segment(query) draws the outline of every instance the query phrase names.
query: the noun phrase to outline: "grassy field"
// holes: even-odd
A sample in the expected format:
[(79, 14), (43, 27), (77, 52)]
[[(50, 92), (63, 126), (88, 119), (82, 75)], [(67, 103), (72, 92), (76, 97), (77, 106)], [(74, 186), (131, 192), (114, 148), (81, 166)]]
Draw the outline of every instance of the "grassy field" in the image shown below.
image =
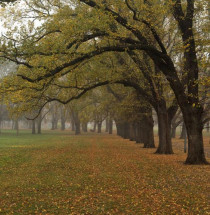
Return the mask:
[(210, 166), (188, 166), (183, 164), (186, 156), (183, 152), (175, 149), (175, 155), (154, 155), (155, 149), (143, 149), (141, 144), (136, 144), (127, 140), (123, 140), (115, 135), (96, 135), (90, 134), (78, 136), (71, 135), (67, 132), (61, 132), (53, 133), (49, 131), (41, 135), (32, 135), (26, 131), (23, 132), (18, 136), (8, 131), (0, 135), (0, 214), (14, 214), (19, 215), (30, 214), (93, 215), (145, 215), (153, 214), (162, 215), (167, 215), (171, 214), (184, 215), (210, 214), (209, 201), (209, 190)]

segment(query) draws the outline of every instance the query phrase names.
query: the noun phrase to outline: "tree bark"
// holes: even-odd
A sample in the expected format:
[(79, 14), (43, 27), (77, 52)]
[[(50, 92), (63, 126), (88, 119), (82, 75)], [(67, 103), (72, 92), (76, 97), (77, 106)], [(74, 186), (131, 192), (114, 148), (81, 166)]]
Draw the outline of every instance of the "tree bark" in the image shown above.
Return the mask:
[(61, 130), (64, 131), (65, 129), (65, 120), (61, 120)]
[(108, 126), (109, 124), (108, 129), (109, 134), (112, 134), (113, 132), (113, 121), (114, 120), (110, 119), (109, 120)]
[(41, 112), (37, 120), (37, 133), (40, 134), (41, 134), (41, 127), (42, 119), (42, 115)]
[(51, 130), (54, 130), (58, 128), (58, 121), (54, 116), (52, 119), (52, 125)]
[(175, 138), (176, 136), (176, 130), (179, 125), (180, 125), (183, 120), (183, 119), (180, 118), (180, 116), (181, 110), (179, 110), (174, 116), (173, 118), (172, 116), (171, 125), (171, 138)]
[(94, 120), (93, 124), (93, 128), (89, 130), (92, 132), (95, 132), (96, 130), (97, 124), (95, 120)]
[[(183, 11), (181, 1), (175, 1), (173, 8), (173, 15), (177, 22), (181, 32), (183, 45), (185, 46), (184, 55), (185, 60), (184, 63), (184, 70), (187, 74), (187, 81), (186, 79), (187, 87), (187, 93), (186, 95), (184, 87), (179, 84), (177, 87), (178, 79), (175, 83), (173, 79), (169, 80), (172, 88), (175, 94), (183, 114), (184, 122), (186, 127), (188, 138), (188, 154), (185, 164), (207, 164), (204, 153), (203, 138), (202, 132), (203, 128), (202, 116), (203, 112), (203, 108), (201, 105), (199, 100), (198, 79), (199, 70), (197, 57), (196, 52), (196, 47), (193, 30), (193, 22), (195, 7), (195, 1), (187, 1), (187, 11), (186, 16)], [(170, 71), (171, 72), (173, 68), (171, 68)]]
[(159, 140), (159, 144), (156, 153), (159, 154), (173, 154), (171, 136), (171, 125), (169, 124), (170, 120), (169, 120), (167, 111), (166, 106), (166, 102), (163, 100), (160, 101), (156, 110), (158, 118), (158, 128)]
[(139, 120), (139, 121), (136, 126), (136, 143), (144, 143), (144, 139), (143, 135), (144, 133), (143, 120)]
[(87, 124), (89, 123), (83, 122), (82, 124), (82, 128), (83, 132), (87, 132), (88, 128), (87, 130)]
[(97, 122), (97, 129), (98, 127), (97, 133), (101, 133), (102, 124), (101, 120), (100, 122)]
[(186, 133), (186, 127), (183, 121), (181, 133), (180, 135), (180, 139), (185, 139)]
[(151, 113), (148, 115), (144, 117), (144, 130), (143, 128), (144, 136), (144, 141), (143, 139), (144, 146), (142, 147), (147, 148), (155, 148), (154, 139), (154, 133), (153, 128), (154, 124), (152, 116), (152, 111), (151, 109)]
[(176, 136), (176, 129), (177, 127), (176, 126), (172, 126), (171, 133), (171, 138), (175, 138)]
[(133, 122), (131, 123), (129, 123), (129, 140), (131, 141), (135, 141), (136, 139), (135, 130), (135, 126)]
[(65, 108), (63, 107), (61, 107), (61, 130), (64, 131), (65, 129), (65, 124), (66, 120), (65, 113)]
[(75, 123), (73, 119), (71, 119), (71, 130), (74, 131), (75, 131)]
[(76, 121), (75, 124), (75, 135), (77, 135), (81, 134), (80, 125), (80, 121)]
[(124, 122), (122, 125), (122, 137), (125, 139), (129, 139), (130, 134), (129, 133), (129, 123), (128, 122)]
[(32, 134), (36, 134), (36, 131), (35, 120), (32, 120)]
[(15, 120), (15, 124), (16, 134), (19, 135), (19, 120), (17, 120), (19, 119)]
[(210, 123), (208, 121), (206, 124), (206, 131), (209, 132), (210, 128), (209, 130)]
[(123, 134), (122, 129), (123, 131), (122, 127), (122, 123), (119, 121), (115, 120), (115, 122), (117, 130), (117, 135), (123, 137), (122, 132)]
[(197, 108), (194, 108), (194, 111), (190, 110), (190, 108), (186, 108), (186, 110), (188, 114), (183, 114), (184, 119), (187, 133), (188, 141), (188, 155), (185, 163), (188, 164), (208, 164), (208, 163), (205, 158), (203, 142), (203, 136), (202, 132), (203, 130), (202, 113), (201, 109)]
[(74, 111), (72, 111), (72, 114), (73, 120), (75, 123), (75, 135), (77, 135), (81, 134), (80, 123), (79, 115), (78, 112)]
[(107, 117), (105, 121), (105, 127), (106, 125), (105, 129), (105, 132), (109, 132), (109, 119)]

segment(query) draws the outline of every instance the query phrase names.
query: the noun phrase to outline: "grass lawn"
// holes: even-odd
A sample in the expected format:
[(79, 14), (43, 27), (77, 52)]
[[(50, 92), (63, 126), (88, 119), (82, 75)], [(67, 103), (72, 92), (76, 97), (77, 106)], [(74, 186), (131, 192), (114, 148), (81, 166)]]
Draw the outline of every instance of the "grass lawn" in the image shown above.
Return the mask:
[(210, 214), (209, 202), (209, 194), (210, 166), (189, 166), (182, 164), (187, 156), (179, 150), (175, 151), (175, 155), (154, 155), (155, 149), (143, 149), (141, 144), (136, 144), (127, 140), (123, 140), (115, 135), (96, 135), (90, 134), (78, 136), (71, 135), (66, 132), (59, 132), (55, 133), (48, 131), (41, 135), (31, 135), (28, 130), (23, 132), (18, 136), (8, 131), (0, 135), (0, 214), (14, 214), (19, 215), (28, 214), (32, 214), (91, 215), (145, 215), (153, 214), (162, 215), (167, 215), (171, 214), (184, 215)]

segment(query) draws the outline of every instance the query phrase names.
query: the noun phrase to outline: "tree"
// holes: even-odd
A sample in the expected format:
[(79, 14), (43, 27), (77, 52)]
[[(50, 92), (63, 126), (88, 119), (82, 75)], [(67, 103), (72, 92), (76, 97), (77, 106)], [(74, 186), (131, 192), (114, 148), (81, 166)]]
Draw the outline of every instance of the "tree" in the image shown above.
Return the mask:
[(143, 143), (145, 148), (155, 148), (154, 142), (153, 125), (152, 110), (150, 105), (139, 95), (137, 91), (131, 88), (126, 90), (118, 85), (114, 85), (112, 86), (108, 86), (108, 92), (112, 94), (115, 99), (111, 108), (112, 112), (112, 116), (115, 122), (117, 129), (117, 134), (124, 138), (129, 139), (138, 143)]
[[(31, 83), (42, 82), (42, 86), (49, 86), (55, 78), (61, 77), (80, 67), (89, 60), (106, 52), (143, 51), (154, 63), (157, 68), (164, 74), (172, 89), (182, 112), (187, 131), (189, 149), (186, 163), (191, 164), (199, 164), (206, 163), (204, 154), (202, 133), (203, 125), (202, 117), (203, 113), (203, 108), (200, 102), (199, 95), (199, 84), (198, 79), (199, 67), (196, 52), (196, 46), (195, 39), (197, 36), (192, 32), (197, 30), (193, 25), (195, 13), (200, 13), (200, 5), (192, 0), (184, 2), (177, 0), (166, 2), (158, 0), (152, 2), (148, 1), (128, 1), (123, 2), (119, 1), (105, 1), (81, 0), (74, 10), (69, 7), (61, 7), (57, 14), (52, 17), (47, 16), (45, 23), (35, 33), (31, 33), (33, 37), (23, 37), (23, 40), (14, 41), (9, 43), (5, 42), (1, 49), (2, 56), (15, 62), (22, 65), (18, 75), (23, 79)], [(184, 46), (179, 51), (185, 60), (183, 66), (178, 65), (175, 58), (168, 52), (168, 48), (161, 36), (165, 31), (169, 32), (174, 27), (178, 30), (177, 33), (181, 40)], [(185, 82), (180, 76), (180, 69), (185, 78)], [(63, 98), (64, 103), (73, 100)], [(207, 1), (203, 1), (205, 10)], [(92, 88), (92, 86), (85, 89), (84, 92)], [(43, 60), (37, 61), (41, 55)], [(49, 63), (56, 60), (56, 64)], [(41, 29), (45, 32), (40, 35)], [(83, 25), (85, 19), (87, 25)], [(170, 25), (165, 25), (167, 21)]]

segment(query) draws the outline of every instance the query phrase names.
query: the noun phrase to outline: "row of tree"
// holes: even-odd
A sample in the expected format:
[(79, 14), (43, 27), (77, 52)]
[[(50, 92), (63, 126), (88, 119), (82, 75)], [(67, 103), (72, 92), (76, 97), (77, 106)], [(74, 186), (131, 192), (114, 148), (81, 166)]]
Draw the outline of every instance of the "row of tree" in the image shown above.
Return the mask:
[[(152, 121), (151, 117), (152, 109), (156, 112), (158, 120), (159, 136), (159, 144), (157, 153), (173, 153), (170, 135), (171, 131), (171, 126), (177, 111), (181, 110), (188, 137), (188, 154), (186, 164), (206, 164), (203, 142), (203, 127), (209, 120), (209, 102), (208, 91), (209, 87), (208, 66), (208, 1), (204, 0), (200, 1), (190, 0), (185, 1), (177, 0), (166, 1), (160, 0), (139, 0), (135, 1), (129, 0), (122, 1), (114, 0), (74, 0), (70, 1), (60, 0), (27, 0), (23, 8), (23, 2), (15, 4), (15, 12), (13, 6), (6, 7), (3, 11), (6, 19), (5, 25), (7, 29), (1, 40), (1, 57), (19, 65), (18, 71), (3, 78), (2, 85), (4, 92), (9, 92), (10, 96), (4, 95), (6, 99), (18, 104), (15, 110), (30, 113), (34, 110), (38, 110), (37, 116), (46, 104), (56, 101), (66, 104), (76, 99), (88, 100), (87, 93), (98, 86), (97, 95), (104, 94), (102, 86), (108, 85), (108, 91), (121, 105), (128, 97), (132, 104), (122, 115), (116, 116), (115, 121), (120, 135), (125, 137), (129, 136), (133, 139), (144, 139), (146, 145), (153, 145), (152, 136)], [(123, 92), (122, 85), (128, 89), (126, 93)], [(142, 124), (146, 129), (142, 132)], [(14, 92), (12, 98), (10, 92)], [(141, 132), (146, 135), (142, 137)], [(125, 126), (129, 123), (129, 128)]]

